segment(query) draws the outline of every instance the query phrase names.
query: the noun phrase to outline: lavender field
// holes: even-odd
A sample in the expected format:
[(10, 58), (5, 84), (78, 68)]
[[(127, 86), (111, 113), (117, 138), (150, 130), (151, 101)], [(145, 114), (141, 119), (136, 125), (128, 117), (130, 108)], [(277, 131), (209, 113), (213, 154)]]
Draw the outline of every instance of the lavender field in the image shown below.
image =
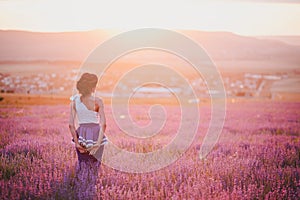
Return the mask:
[[(260, 102), (248, 102), (228, 103), (225, 124), (218, 143), (210, 154), (203, 160), (199, 160), (199, 151), (210, 120), (210, 108), (207, 104), (200, 107), (201, 119), (197, 136), (192, 145), (182, 157), (174, 163), (163, 169), (148, 173), (135, 174), (118, 171), (102, 164), (97, 184), (98, 199), (242, 199), (298, 199), (300, 192), (300, 103), (284, 102)], [(77, 157), (68, 128), (69, 106), (63, 105), (49, 106), (45, 105), (33, 106), (15, 106), (1, 105), (0, 110), (0, 199), (74, 199), (74, 180)], [(107, 127), (107, 137), (114, 143), (131, 151), (140, 152), (149, 152), (159, 148), (167, 143), (175, 134), (180, 114), (175, 106), (165, 106), (170, 116), (161, 134), (157, 135), (150, 140), (142, 141), (129, 141), (121, 132), (114, 122), (110, 108), (106, 105)], [(134, 118), (137, 122), (143, 124), (145, 119), (143, 111), (146, 107), (142, 105), (136, 105), (132, 110)]]

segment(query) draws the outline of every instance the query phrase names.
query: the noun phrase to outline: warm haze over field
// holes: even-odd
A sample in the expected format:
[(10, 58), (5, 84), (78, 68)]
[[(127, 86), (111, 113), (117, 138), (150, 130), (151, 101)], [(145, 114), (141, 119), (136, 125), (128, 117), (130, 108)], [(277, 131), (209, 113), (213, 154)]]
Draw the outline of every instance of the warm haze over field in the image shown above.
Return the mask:
[[(30, 0), (0, 0), (0, 199), (207, 199), (297, 199), (300, 195), (300, 54), (300, 2), (296, 0), (234, 0), (140, 1), (136, 0), (120, 1), (90, 0), (86, 1)], [(91, 185), (90, 168), (86, 167), (86, 171), (79, 171), (76, 151), (69, 128), (70, 96), (76, 93), (76, 82), (84, 71), (98, 74), (99, 81), (94, 94), (103, 100), (107, 126), (105, 134), (109, 142), (105, 147), (99, 174), (91, 177), (97, 180), (95, 185)], [(132, 47), (136, 47), (122, 54), (122, 50)]]

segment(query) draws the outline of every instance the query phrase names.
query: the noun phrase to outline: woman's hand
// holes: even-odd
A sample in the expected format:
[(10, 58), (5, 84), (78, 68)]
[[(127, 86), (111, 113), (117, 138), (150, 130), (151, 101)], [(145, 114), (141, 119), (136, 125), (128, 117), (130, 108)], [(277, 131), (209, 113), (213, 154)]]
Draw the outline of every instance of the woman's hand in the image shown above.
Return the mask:
[(88, 151), (90, 155), (94, 155), (100, 147), (103, 139), (104, 133), (102, 129), (101, 127), (97, 142), (96, 143), (96, 144), (86, 150)]
[(88, 151), (90, 155), (94, 155), (96, 153), (100, 146), (100, 144), (96, 143), (96, 144), (86, 150)]
[(87, 152), (85, 148), (80, 145), (79, 143), (75, 143), (75, 147), (79, 150), (80, 153), (86, 153)]

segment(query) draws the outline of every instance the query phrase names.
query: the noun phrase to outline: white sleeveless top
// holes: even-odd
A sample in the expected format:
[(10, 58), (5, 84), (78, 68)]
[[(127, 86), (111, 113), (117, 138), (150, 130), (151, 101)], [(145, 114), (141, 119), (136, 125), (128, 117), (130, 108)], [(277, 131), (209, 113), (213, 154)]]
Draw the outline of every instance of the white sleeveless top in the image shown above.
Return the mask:
[(75, 105), (78, 122), (79, 126), (80, 124), (89, 123), (99, 123), (100, 119), (98, 112), (94, 111), (88, 109), (83, 102), (81, 102), (79, 93), (73, 96), (69, 98), (71, 99), (70, 100), (75, 102)]

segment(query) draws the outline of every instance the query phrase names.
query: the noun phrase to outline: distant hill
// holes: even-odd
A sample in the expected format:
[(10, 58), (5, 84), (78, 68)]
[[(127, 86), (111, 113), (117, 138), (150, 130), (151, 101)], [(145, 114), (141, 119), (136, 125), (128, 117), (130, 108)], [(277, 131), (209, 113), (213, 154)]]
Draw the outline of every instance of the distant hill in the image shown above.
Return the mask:
[(214, 59), (219, 60), (284, 60), (289, 62), (293, 62), (300, 63), (300, 46), (289, 45), (289, 44), (277, 40), (263, 39), (253, 37), (249, 37), (237, 35), (229, 32), (214, 32), (192, 31), (183, 31), (188, 35), (204, 46)]
[(280, 41), (290, 45), (300, 46), (300, 36), (259, 36), (255, 38), (264, 39), (265, 39), (277, 41)]
[[(79, 32), (47, 33), (19, 31), (0, 31), (0, 61), (20, 61), (43, 60), (62, 60), (83, 61), (95, 47), (108, 38), (113, 34), (103, 30), (98, 30)], [(290, 42), (285, 42), (281, 39), (275, 38), (271, 39), (266, 37), (262, 38), (241, 36), (228, 32), (216, 32), (194, 31), (183, 30), (185, 31), (180, 31), (193, 39), (204, 47), (212, 58), (218, 62), (233, 62), (246, 61), (276, 63), (284, 63), (288, 65), (300, 66), (300, 46), (291, 44)], [(299, 40), (300, 37), (295, 36), (294, 40)]]
[(0, 31), (0, 60), (24, 61), (37, 60), (70, 60), (81, 61), (88, 55), (90, 51), (94, 48), (100, 43), (109, 37), (109, 35), (106, 31), (96, 30), (95, 31), (77, 32), (49, 33), (32, 32), (20, 31)]

